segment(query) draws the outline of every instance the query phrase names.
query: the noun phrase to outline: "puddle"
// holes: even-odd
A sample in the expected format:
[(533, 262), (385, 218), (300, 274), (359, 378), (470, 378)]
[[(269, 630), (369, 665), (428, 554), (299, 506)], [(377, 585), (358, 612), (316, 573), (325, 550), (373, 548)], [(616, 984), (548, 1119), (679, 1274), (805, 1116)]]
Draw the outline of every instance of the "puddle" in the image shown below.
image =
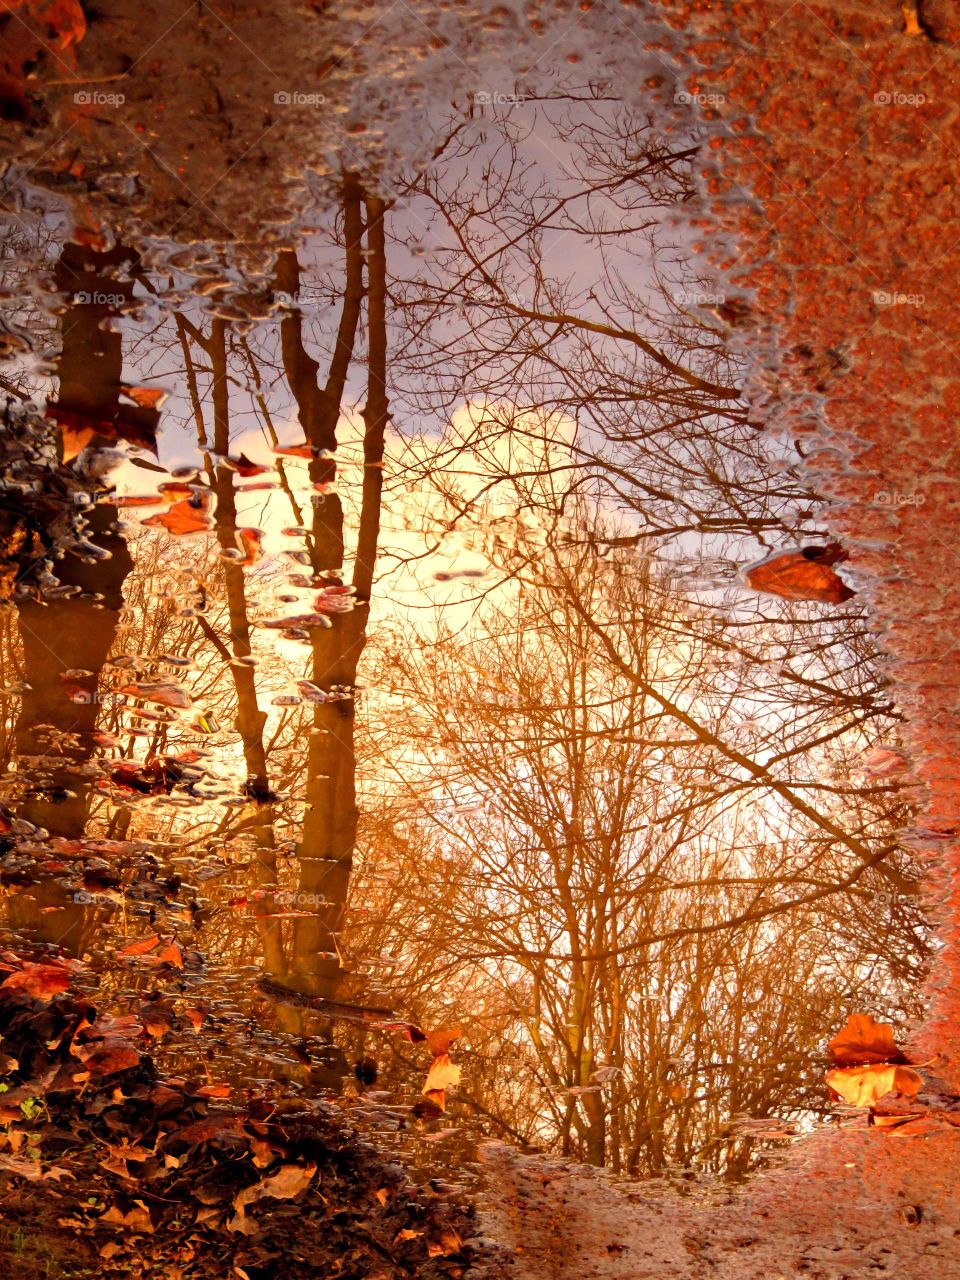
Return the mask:
[(833, 1113), (822, 1083), (824, 1042), (852, 1011), (868, 1009), (902, 1027), (913, 1017), (928, 944), (911, 861), (896, 839), (911, 807), (897, 713), (871, 641), (855, 575), (829, 542), (798, 446), (765, 440), (739, 393), (745, 370), (728, 339), (750, 300), (725, 294), (706, 273), (687, 226), (703, 122), (665, 125), (608, 86), (601, 93), (567, 77), (547, 93), (475, 93), (430, 161), (391, 188), (348, 166), (279, 257), (277, 223), (264, 208), (262, 243), (130, 237), (98, 212), (86, 220), (34, 177), (17, 180), (3, 233), (5, 427), (0, 440), (0, 677), (3, 947), (19, 956), (75, 959), (77, 987), (115, 1015), (135, 1014), (157, 1067), (218, 1099), (328, 1098), (423, 1176), (472, 1178), (476, 1143), (488, 1135), (641, 1178), (744, 1177)]

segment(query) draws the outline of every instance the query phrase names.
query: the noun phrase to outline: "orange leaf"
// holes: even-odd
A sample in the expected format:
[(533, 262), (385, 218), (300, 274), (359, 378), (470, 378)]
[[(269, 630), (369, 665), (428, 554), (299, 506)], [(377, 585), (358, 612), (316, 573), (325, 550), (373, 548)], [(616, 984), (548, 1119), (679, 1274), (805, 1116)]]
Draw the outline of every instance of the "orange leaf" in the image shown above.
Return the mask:
[(262, 531), (257, 528), (242, 528), (237, 530), (237, 536), (244, 552), (243, 557), (234, 562), (239, 565), (249, 566), (257, 562), (262, 557)]
[(184, 955), (182, 950), (178, 944), (174, 943), (170, 943), (159, 952), (156, 958), (159, 963), (166, 963), (178, 968), (183, 968), (184, 962)]
[(830, 1089), (850, 1105), (860, 1107), (872, 1106), (882, 1097), (893, 1092), (912, 1099), (922, 1087), (922, 1079), (916, 1071), (909, 1067), (891, 1064), (875, 1064), (860, 1067), (840, 1068), (828, 1072), (825, 1078)]
[(894, 1040), (892, 1026), (875, 1021), (871, 1015), (855, 1013), (850, 1015), (844, 1028), (829, 1041), (828, 1047), (835, 1061), (841, 1066), (848, 1066), (872, 1063), (884, 1063), (900, 1059), (902, 1055)]
[(300, 445), (295, 445), (283, 447), (279, 446), (272, 446), (272, 452), (277, 455), (309, 459), (315, 457), (315, 450), (306, 442)]
[(427, 1249), (429, 1257), (444, 1256), (457, 1252), (462, 1246), (462, 1240), (458, 1233), (451, 1228), (446, 1228), (440, 1234), (439, 1240), (427, 1242)]
[(4, 990), (24, 994), (34, 999), (46, 1001), (67, 988), (70, 982), (70, 970), (61, 964), (25, 962), (21, 970), (10, 974), (0, 985)]
[(452, 1028), (436, 1030), (428, 1033), (426, 1038), (428, 1047), (435, 1058), (448, 1053), (452, 1043), (462, 1035), (462, 1029), (459, 1025)]
[(141, 408), (158, 409), (170, 392), (162, 388), (121, 384), (120, 391)]
[(225, 1083), (213, 1083), (207, 1085), (201, 1086), (193, 1091), (193, 1096), (199, 1097), (216, 1098), (225, 1098), (231, 1095), (233, 1091), (232, 1086)]
[(845, 557), (835, 543), (821, 547), (804, 547), (778, 552), (747, 568), (743, 574), (747, 583), (756, 590), (791, 600), (803, 600), (838, 603), (848, 600), (856, 594), (833, 570), (830, 565)]
[(166, 528), (174, 536), (186, 536), (203, 532), (211, 529), (212, 519), (208, 513), (210, 505), (210, 495), (201, 492), (192, 494), (190, 498), (175, 503), (165, 512), (150, 517), (140, 522), (145, 526)]
[(133, 942), (118, 950), (116, 954), (122, 956), (138, 956), (146, 954), (159, 945), (160, 939), (158, 935), (152, 935), (146, 938)]
[(155, 682), (134, 682), (120, 687), (119, 692), (141, 700), (172, 708), (189, 709), (192, 705), (192, 701), (184, 689), (178, 684), (172, 682), (159, 681)]

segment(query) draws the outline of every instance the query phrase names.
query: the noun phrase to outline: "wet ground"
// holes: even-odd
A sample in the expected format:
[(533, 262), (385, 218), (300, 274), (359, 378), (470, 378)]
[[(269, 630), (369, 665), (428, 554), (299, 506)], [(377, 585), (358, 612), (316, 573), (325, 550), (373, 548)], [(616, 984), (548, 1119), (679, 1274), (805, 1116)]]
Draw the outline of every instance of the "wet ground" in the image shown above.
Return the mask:
[[(951, 838), (955, 832), (953, 309), (950, 301), (953, 18), (932, 2), (911, 22), (897, 6), (581, 6), (576, 14), (491, 9), (478, 31), (465, 10), (325, 11), (83, 6), (67, 1), (4, 6), (4, 428), (0, 443), (3, 982), (5, 1247), (38, 1274), (212, 1273), (222, 1255), (239, 1274), (426, 1275), (690, 1274), (856, 1276), (927, 1265), (958, 1275), (952, 1183), (956, 1072)], [(850, 1057), (824, 1047), (848, 1016), (869, 1012), (897, 1029)], [(853, 1094), (823, 1086), (829, 1068), (867, 1073)], [(40, 1181), (52, 1219), (30, 1240)]]

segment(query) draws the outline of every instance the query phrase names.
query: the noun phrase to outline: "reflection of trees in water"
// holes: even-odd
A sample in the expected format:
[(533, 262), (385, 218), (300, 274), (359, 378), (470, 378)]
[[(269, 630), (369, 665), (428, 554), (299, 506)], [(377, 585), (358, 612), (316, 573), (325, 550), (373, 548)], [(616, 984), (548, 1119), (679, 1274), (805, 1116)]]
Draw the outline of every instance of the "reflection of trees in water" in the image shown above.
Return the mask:
[[(724, 341), (737, 307), (706, 315), (693, 284), (679, 297), (660, 213), (688, 195), (690, 150), (653, 142), (646, 123), (599, 105), (567, 102), (491, 120), (482, 145), (454, 129), (433, 167), (409, 183), (405, 209), (383, 204), (348, 176), (327, 238), (339, 257), (322, 270), (286, 251), (275, 266), (276, 293), (324, 300), (316, 318), (289, 306), (252, 332), (229, 316), (183, 310), (137, 343), (137, 355), (182, 389), (205, 483), (216, 498), (210, 534), (181, 541), (150, 529), (130, 532), (131, 568), (107, 506), (94, 507), (92, 540), (115, 554), (91, 566), (67, 558), (56, 572), (105, 599), (19, 604), (27, 691), (15, 733), (19, 754), (38, 755), (37, 722), (79, 736), (22, 811), (51, 832), (153, 838), (158, 853), (213, 855), (248, 870), (256, 937), (214, 879), (199, 920), (209, 954), (239, 968), (259, 959), (276, 985), (304, 996), (394, 1006), (424, 1025), (464, 1023), (465, 1102), (504, 1132), (618, 1169), (647, 1172), (694, 1162), (741, 1171), (755, 1153), (727, 1129), (731, 1116), (822, 1110), (808, 1067), (826, 1030), (859, 1002), (904, 1017), (926, 950), (911, 868), (893, 835), (907, 808), (893, 784), (856, 773), (858, 752), (897, 731), (860, 612), (760, 603), (730, 589), (730, 567), (749, 546), (810, 532), (809, 497), (788, 456), (772, 460), (736, 391), (740, 372)], [(256, 627), (277, 572), (241, 560), (237, 440), (254, 425), (277, 446), (286, 396), (308, 445), (309, 513), (279, 460), (274, 497), (304, 531), (299, 576), (317, 592), (351, 585), (357, 606), (305, 629), (303, 670)], [(194, 737), (208, 778), (155, 798), (89, 789), (95, 724), (141, 759), (181, 749), (185, 717), (131, 721), (129, 700), (73, 705), (59, 694), (63, 670), (83, 669), (91, 689), (115, 689), (121, 678), (107, 660), (134, 651), (137, 679), (171, 674), (161, 655), (182, 655), (195, 704), (224, 729)], [(396, 606), (367, 637), (368, 602), (453, 532), (489, 565), (482, 583), (419, 628)], [(120, 380), (120, 335), (99, 330), (93, 312), (71, 306), (65, 314), (60, 404), (106, 416)], [(390, 1044), (294, 999), (272, 1001), (268, 1016), (285, 1033), (314, 1042), (301, 1080), (332, 1087), (367, 1048), (390, 1059)], [(383, 513), (407, 534), (418, 519), (403, 485), (423, 496), (422, 543), (378, 548)], [(362, 402), (362, 483), (340, 465), (353, 402)], [(329, 698), (293, 708), (268, 706), (273, 691), (305, 676)], [(537, 130), (564, 141), (565, 174), (533, 156)], [(409, 438), (388, 435), (387, 385)], [(357, 735), (357, 671), (371, 686)], [(430, 253), (410, 252), (414, 212)], [(42, 912), (30, 923), (42, 937), (58, 925)]]
[[(94, 738), (99, 717), (99, 678), (114, 639), (123, 601), (123, 586), (132, 564), (124, 538), (116, 531), (117, 508), (99, 503), (86, 514), (85, 542), (68, 549), (55, 564), (58, 591), (24, 595), (16, 602), (24, 687), (14, 733), (16, 755), (35, 764), (21, 771), (22, 797), (17, 808), (20, 817), (51, 835), (72, 839), (84, 836), (90, 811), (91, 775), (88, 767), (97, 750)], [(133, 256), (122, 248), (100, 254), (71, 244), (62, 251), (54, 274), (58, 287), (70, 301), (62, 315), (57, 412), (109, 424), (119, 411), (122, 379), (121, 337), (102, 325), (131, 297), (132, 287), (114, 276)], [(14, 896), (10, 904), (11, 922), (79, 954), (88, 940), (92, 913), (67, 889), (49, 879), (38, 890)], [(51, 496), (50, 523), (57, 521), (56, 497)], [(23, 564), (23, 577), (29, 582), (31, 566)], [(96, 300), (110, 295), (110, 304)]]

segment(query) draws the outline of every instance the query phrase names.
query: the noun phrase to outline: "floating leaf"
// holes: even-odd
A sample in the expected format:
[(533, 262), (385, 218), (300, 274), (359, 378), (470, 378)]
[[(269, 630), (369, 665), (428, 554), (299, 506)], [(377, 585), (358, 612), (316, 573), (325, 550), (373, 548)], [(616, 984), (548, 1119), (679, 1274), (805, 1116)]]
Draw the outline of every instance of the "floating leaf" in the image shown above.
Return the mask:
[(856, 1013), (849, 1016), (845, 1027), (829, 1041), (828, 1048), (835, 1061), (841, 1066), (848, 1066), (903, 1061), (903, 1056), (894, 1040), (893, 1029), (890, 1025), (878, 1022), (870, 1015)]
[(209, 494), (200, 492), (191, 494), (189, 498), (176, 502), (165, 512), (159, 513), (142, 521), (143, 525), (151, 527), (163, 527), (176, 537), (188, 536), (207, 531), (212, 527), (212, 518), (209, 513), (211, 502)]
[(824, 546), (795, 548), (778, 552), (748, 567), (744, 572), (745, 582), (756, 590), (791, 600), (818, 601), (828, 603), (842, 603), (857, 594), (829, 566), (845, 559), (846, 555), (835, 542)]
[(447, 1054), (440, 1054), (434, 1058), (422, 1091), (423, 1095), (431, 1095), (436, 1092), (444, 1092), (448, 1087), (459, 1085), (461, 1077), (460, 1067), (452, 1062)]
[(40, 963), (24, 962), (22, 969), (9, 975), (0, 985), (0, 989), (15, 993), (26, 995), (33, 999), (48, 1001), (68, 987), (71, 979), (70, 969), (64, 965), (56, 963)]
[(893, 1064), (876, 1064), (858, 1067), (840, 1068), (828, 1072), (825, 1078), (830, 1089), (851, 1106), (870, 1107), (887, 1094), (896, 1093), (908, 1098), (913, 1098), (924, 1084), (919, 1074), (910, 1067)]

